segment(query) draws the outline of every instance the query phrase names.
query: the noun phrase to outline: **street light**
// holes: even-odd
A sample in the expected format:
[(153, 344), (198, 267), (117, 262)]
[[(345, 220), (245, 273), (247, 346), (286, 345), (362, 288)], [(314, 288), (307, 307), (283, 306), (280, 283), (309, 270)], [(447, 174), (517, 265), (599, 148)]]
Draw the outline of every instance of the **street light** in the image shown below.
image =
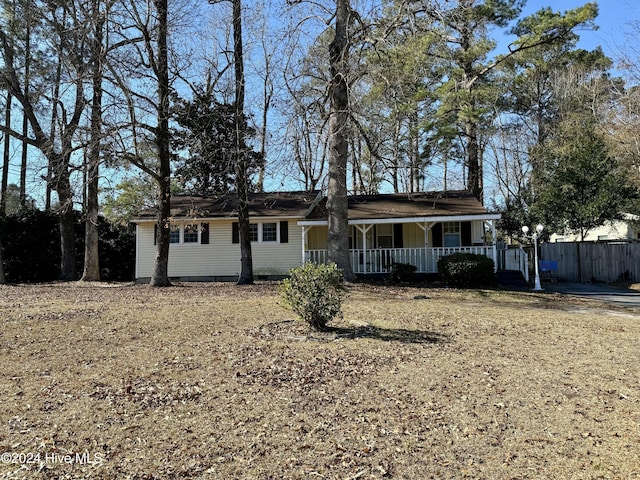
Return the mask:
[[(540, 284), (539, 266), (538, 257), (537, 240), (545, 227), (541, 224), (536, 225), (536, 232), (534, 232), (532, 236), (534, 241), (534, 254), (535, 276), (534, 291), (542, 291), (541, 282)], [(529, 231), (529, 226), (522, 226), (522, 231), (526, 237)]]

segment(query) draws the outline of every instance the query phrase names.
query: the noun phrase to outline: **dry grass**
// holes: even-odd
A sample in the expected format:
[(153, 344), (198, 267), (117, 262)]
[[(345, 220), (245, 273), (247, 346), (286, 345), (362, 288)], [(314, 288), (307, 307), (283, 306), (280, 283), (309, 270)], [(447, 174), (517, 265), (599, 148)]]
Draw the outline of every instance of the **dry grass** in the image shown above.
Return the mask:
[(246, 288), (220, 284), (188, 285), (156, 290), (141, 286), (88, 286), (70, 284), (0, 287), (0, 478), (57, 479), (331, 479), (368, 478), (425, 479), (551, 479), (640, 478), (640, 311), (545, 294), (354, 286), (344, 309), (344, 320), (329, 334), (308, 333), (279, 302), (276, 285), (266, 284)]

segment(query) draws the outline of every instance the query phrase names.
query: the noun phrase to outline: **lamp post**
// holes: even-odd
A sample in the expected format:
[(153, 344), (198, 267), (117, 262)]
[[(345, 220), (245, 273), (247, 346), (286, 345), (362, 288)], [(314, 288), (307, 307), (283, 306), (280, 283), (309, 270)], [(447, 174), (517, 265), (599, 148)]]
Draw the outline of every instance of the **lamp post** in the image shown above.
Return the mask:
[[(534, 242), (534, 258), (535, 276), (534, 291), (541, 291), (543, 290), (541, 286), (539, 271), (538, 253), (537, 242), (538, 237), (540, 236), (544, 228), (543, 224), (538, 224), (536, 227), (536, 230), (532, 235)], [(522, 231), (526, 237), (529, 231), (529, 226), (523, 226)]]

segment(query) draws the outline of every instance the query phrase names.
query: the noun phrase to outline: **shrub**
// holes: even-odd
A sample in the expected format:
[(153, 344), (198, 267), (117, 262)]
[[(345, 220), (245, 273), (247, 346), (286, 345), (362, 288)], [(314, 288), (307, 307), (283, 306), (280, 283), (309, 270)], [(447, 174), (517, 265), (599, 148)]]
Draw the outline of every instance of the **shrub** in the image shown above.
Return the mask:
[[(2, 241), (4, 266), (7, 280), (12, 283), (46, 282), (56, 280), (60, 273), (60, 240), (58, 215), (50, 211), (40, 211), (34, 208), (26, 208), (6, 217), (0, 217), (0, 234)], [(122, 226), (113, 224), (100, 217), (98, 226), (99, 232), (99, 259), (101, 271), (101, 279), (107, 281), (131, 281), (134, 276), (135, 252), (135, 233), (131, 226)], [(76, 212), (75, 235), (77, 271), (82, 273), (84, 252), (84, 232), (85, 226), (80, 214)]]
[(493, 260), (483, 255), (467, 253), (457, 253), (439, 258), (437, 266), (439, 274), (444, 282), (450, 285), (468, 287), (491, 285), (495, 283), (494, 264)]
[(342, 272), (334, 263), (328, 264), (318, 264), (309, 262), (290, 270), (289, 277), (283, 281), (281, 291), (282, 296), (287, 303), (298, 316), (316, 330), (325, 330), (328, 322), (340, 314), (342, 301), (344, 296), (342, 285)]
[(390, 274), (391, 280), (394, 282), (409, 282), (413, 280), (417, 267), (414, 265), (403, 263), (393, 263), (391, 267)]

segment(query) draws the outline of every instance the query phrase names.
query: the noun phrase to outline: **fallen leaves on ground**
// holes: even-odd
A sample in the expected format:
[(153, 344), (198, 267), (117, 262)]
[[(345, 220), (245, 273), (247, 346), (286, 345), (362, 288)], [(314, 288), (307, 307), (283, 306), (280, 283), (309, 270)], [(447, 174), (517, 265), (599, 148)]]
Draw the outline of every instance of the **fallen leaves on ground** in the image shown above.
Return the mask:
[(344, 306), (344, 318), (325, 332), (312, 332), (281, 305), (275, 282), (240, 287), (229, 284), (184, 284), (162, 289), (120, 284), (68, 284), (0, 286), (0, 478), (9, 479), (367, 479), (376, 478), (447, 479), (640, 478), (640, 311), (551, 294), (354, 284)]

